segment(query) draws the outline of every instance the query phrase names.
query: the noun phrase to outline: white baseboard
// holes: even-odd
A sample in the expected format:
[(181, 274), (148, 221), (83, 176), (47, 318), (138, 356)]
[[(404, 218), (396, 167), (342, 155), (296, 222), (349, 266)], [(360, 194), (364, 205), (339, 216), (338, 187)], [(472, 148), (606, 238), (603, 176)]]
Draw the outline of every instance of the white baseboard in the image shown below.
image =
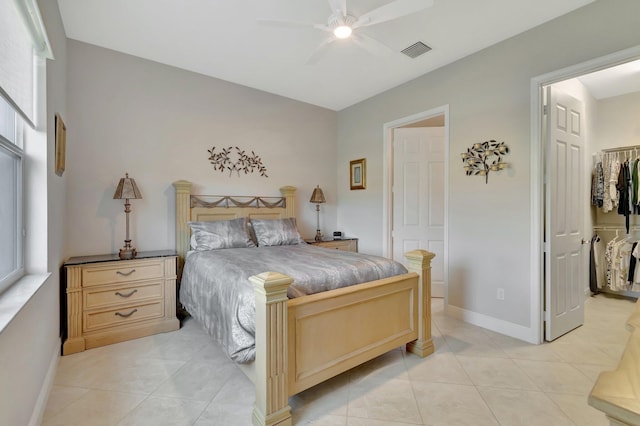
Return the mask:
[(60, 355), (61, 340), (58, 338), (51, 352), (51, 358), (48, 369), (32, 413), (32, 416), (29, 422), (29, 426), (38, 426), (42, 423), (43, 417), (47, 404), (49, 395), (54, 382), (58, 363)]
[(480, 327), (524, 341), (529, 343), (536, 344), (540, 343), (538, 337), (533, 329), (485, 315), (470, 311), (451, 305), (445, 305), (445, 314)]

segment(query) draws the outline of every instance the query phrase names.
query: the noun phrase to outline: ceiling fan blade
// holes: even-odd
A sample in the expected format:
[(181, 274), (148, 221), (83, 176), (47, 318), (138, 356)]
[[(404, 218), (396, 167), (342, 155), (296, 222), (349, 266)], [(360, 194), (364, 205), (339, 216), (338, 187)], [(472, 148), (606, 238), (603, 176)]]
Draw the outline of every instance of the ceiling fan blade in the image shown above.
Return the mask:
[(341, 12), (344, 17), (347, 13), (347, 9), (346, 0), (328, 0), (329, 5), (331, 9), (332, 13), (339, 11)]
[(359, 17), (352, 27), (354, 28), (379, 24), (385, 22), (400, 18), (430, 7), (434, 4), (433, 0), (396, 0), (364, 14)]
[(326, 52), (329, 45), (337, 40), (331, 36), (325, 40), (319, 45), (308, 59), (307, 58), (306, 65), (313, 65), (317, 63), (320, 59)]
[(390, 47), (376, 39), (372, 37), (362, 33), (354, 34), (350, 37), (358, 46), (366, 50), (370, 53), (377, 56), (381, 56), (396, 53), (396, 51)]

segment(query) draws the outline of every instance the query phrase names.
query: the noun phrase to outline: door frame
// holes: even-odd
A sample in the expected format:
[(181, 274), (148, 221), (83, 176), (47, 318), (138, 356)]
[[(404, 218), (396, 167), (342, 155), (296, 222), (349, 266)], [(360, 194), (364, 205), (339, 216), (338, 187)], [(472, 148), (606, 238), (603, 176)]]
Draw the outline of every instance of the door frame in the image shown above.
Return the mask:
[(393, 129), (398, 128), (444, 114), (444, 157), (444, 251), (444, 294), (445, 306), (447, 302), (448, 274), (448, 207), (449, 201), (448, 197), (449, 175), (449, 105), (447, 104), (383, 124), (383, 200), (382, 245), (384, 257), (389, 257), (392, 252), (393, 206), (392, 185), (394, 165), (393, 148)]
[(545, 137), (543, 130), (543, 124), (544, 116), (543, 112), (544, 102), (543, 87), (549, 85), (621, 64), (634, 60), (640, 59), (640, 45), (620, 51), (531, 78), (530, 92), (531, 106), (531, 142), (530, 146), (531, 190), (531, 280), (530, 284), (531, 298), (531, 330), (532, 334), (528, 340), (532, 343), (542, 343), (544, 338), (544, 236), (545, 198), (544, 185), (545, 178), (544, 171), (544, 166), (546, 162)]

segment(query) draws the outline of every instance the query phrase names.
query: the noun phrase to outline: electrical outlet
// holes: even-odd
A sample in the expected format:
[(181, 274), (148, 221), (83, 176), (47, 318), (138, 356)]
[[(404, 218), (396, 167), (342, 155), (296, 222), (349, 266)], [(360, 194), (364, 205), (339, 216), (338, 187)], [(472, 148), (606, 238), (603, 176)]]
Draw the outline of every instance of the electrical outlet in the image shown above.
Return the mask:
[(505, 296), (504, 289), (502, 288), (497, 288), (497, 300), (504, 300)]

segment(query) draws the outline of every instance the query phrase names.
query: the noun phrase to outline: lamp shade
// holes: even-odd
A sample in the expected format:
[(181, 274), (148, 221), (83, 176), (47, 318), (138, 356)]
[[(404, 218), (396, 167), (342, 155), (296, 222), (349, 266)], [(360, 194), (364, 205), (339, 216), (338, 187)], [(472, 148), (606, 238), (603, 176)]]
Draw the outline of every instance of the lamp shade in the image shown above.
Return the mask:
[(310, 201), (312, 203), (320, 204), (321, 203), (326, 203), (325, 198), (322, 190), (318, 185), (313, 191)]
[(142, 199), (141, 194), (133, 178), (129, 178), (128, 173), (126, 173), (126, 178), (121, 178), (114, 194), (113, 199)]

